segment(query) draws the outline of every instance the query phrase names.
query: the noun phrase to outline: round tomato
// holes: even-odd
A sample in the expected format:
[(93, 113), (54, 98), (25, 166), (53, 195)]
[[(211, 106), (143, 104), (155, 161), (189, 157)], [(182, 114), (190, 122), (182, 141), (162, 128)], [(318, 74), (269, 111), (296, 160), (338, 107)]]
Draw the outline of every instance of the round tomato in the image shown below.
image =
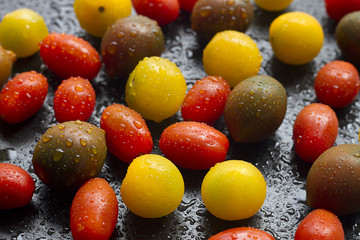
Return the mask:
[(310, 239), (325, 240), (331, 239), (332, 240), (344, 240), (344, 231), (341, 223), (337, 216), (333, 213), (327, 210), (323, 209), (316, 209), (309, 213), (300, 223), (296, 231), (294, 240), (306, 240)]
[(296, 152), (301, 159), (307, 162), (313, 162), (326, 150), (333, 146), (336, 140), (338, 132), (338, 120), (335, 112), (328, 106), (324, 104), (318, 103), (314, 103), (307, 106), (301, 110), (297, 116), (293, 126), (293, 138)]
[(345, 0), (347, 1), (341, 0), (325, 0), (325, 4), (326, 10), (330, 18), (335, 19), (333, 20), (339, 21), (342, 17), (351, 12), (355, 11), (360, 10), (360, 0)]
[(330, 107), (337, 108), (345, 107), (354, 101), (360, 89), (360, 83), (359, 74), (356, 68), (350, 63), (342, 61), (333, 61), (323, 66), (317, 74), (315, 80), (314, 87), (317, 97), (319, 101), (330, 106)]
[(239, 228), (234, 228), (226, 230), (215, 235), (209, 238), (209, 240), (252, 240), (256, 239), (263, 240), (276, 240), (273, 236), (266, 232), (259, 229), (254, 228), (250, 227), (237, 227)]
[(129, 209), (131, 211), (137, 215), (146, 218), (157, 218), (165, 216), (174, 211), (180, 204), (184, 194), (184, 180), (178, 168), (168, 159), (159, 155), (151, 154), (146, 154), (134, 159), (129, 166), (125, 177), (121, 186), (121, 196), (123, 201)]
[(177, 0), (146, 0), (148, 1), (140, 0), (132, 0), (133, 5), (136, 11), (139, 15), (143, 15), (157, 21), (159, 25), (165, 25), (170, 23), (174, 21), (179, 15), (180, 8), (179, 1)]
[(203, 180), (201, 188), (201, 195), (206, 208), (215, 216), (221, 219), (230, 221), (235, 220), (242, 220), (253, 216), (260, 209), (264, 202), (266, 195), (266, 183), (262, 174), (255, 166), (250, 163), (240, 160), (229, 160), (217, 164), (209, 170)]

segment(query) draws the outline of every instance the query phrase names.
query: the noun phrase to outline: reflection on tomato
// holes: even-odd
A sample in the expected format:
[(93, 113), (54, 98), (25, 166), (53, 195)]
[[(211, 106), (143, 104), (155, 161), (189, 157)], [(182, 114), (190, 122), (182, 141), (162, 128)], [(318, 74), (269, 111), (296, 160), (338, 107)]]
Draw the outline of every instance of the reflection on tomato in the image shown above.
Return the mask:
[(261, 240), (276, 240), (273, 236), (266, 232), (259, 229), (254, 228), (250, 227), (238, 227), (240, 228), (235, 228), (226, 230), (215, 235), (209, 238), (209, 240), (252, 240), (256, 239)]

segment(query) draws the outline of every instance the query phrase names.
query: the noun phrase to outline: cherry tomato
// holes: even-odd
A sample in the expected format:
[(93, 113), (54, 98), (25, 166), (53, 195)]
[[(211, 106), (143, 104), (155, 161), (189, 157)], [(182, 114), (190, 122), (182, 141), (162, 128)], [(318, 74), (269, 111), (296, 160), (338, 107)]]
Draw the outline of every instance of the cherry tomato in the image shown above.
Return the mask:
[(95, 105), (96, 99), (95, 92), (92, 86), (88, 80), (80, 77), (71, 77), (60, 84), (55, 92), (54, 103), (53, 109), (54, 107), (55, 116), (58, 122), (62, 122), (76, 120), (87, 121), (91, 115), (93, 111)]
[(70, 211), (70, 226), (72, 235), (75, 240), (81, 239), (92, 240), (105, 240), (109, 239), (116, 225), (118, 214), (118, 202), (115, 194), (113, 190), (106, 180), (99, 178), (93, 178), (84, 184), (77, 192), (73, 200)]
[(7, 163), (0, 163), (0, 209), (10, 209), (22, 207), (26, 205), (31, 201), (33, 194), (35, 190), (35, 184), (33, 179), (28, 172), (21, 168), (15, 165)]
[(203, 123), (189, 121), (185, 122), (179, 122), (171, 125), (165, 129), (161, 135), (159, 142), (159, 147), (166, 157), (176, 164), (182, 167), (192, 169), (207, 169), (215, 165), (215, 163), (220, 162), (225, 160), (229, 146), (229, 142), (226, 136), (222, 133), (214, 128)]
[(201, 187), (201, 195), (206, 208), (215, 216), (221, 219), (231, 221), (249, 218), (256, 214), (262, 206), (266, 197), (266, 182), (261, 172), (252, 164), (248, 162), (240, 160), (229, 160), (215, 164), (215, 166), (210, 169), (204, 178)]
[(325, 4), (326, 10), (330, 18), (335, 19), (333, 20), (339, 21), (342, 17), (351, 12), (355, 11), (360, 10), (360, 0), (345, 0), (347, 1), (341, 0), (325, 0)]
[(48, 90), (48, 85), (47, 78), (40, 74), (34, 71), (26, 72), (17, 75), (6, 84), (3, 88), (0, 93), (0, 117), (7, 122), (12, 124), (21, 122), (27, 119), (39, 111), (43, 104), (45, 100)]
[(273, 237), (268, 233), (259, 229), (254, 228), (250, 227), (237, 227), (239, 228), (234, 228), (226, 230), (215, 235), (209, 238), (209, 240), (251, 240), (255, 239), (264, 240), (275, 240), (275, 238)]
[(147, 154), (151, 152), (153, 147), (153, 141), (149, 130), (144, 119), (135, 111), (121, 104), (114, 104), (107, 107), (102, 113), (100, 123), (100, 127), (106, 131), (106, 142), (109, 152), (116, 156), (119, 159), (127, 163), (131, 163), (133, 159), (143, 154)]
[(325, 240), (331, 239), (332, 240), (344, 240), (344, 231), (341, 223), (337, 216), (333, 213), (327, 210), (323, 209), (316, 209), (309, 213), (300, 223), (296, 231), (294, 240), (306, 240), (310, 239)]
[(322, 103), (329, 105), (330, 107), (337, 108), (345, 107), (354, 101), (360, 89), (360, 83), (359, 74), (356, 68), (350, 63), (342, 61), (333, 61), (323, 66), (317, 74), (314, 84), (314, 88), (318, 99)]
[(159, 25), (165, 25), (170, 23), (174, 21), (179, 15), (180, 6), (178, 0), (146, 0), (148, 1), (140, 0), (132, 0), (134, 8), (139, 15), (143, 15), (157, 21)]
[(97, 75), (100, 70), (101, 66), (100, 56), (94, 47), (93, 47), (86, 41), (81, 38), (63, 33), (61, 34), (53, 32), (46, 36), (40, 45), (40, 56), (47, 67), (59, 77), (65, 79), (71, 77), (75, 77), (79, 76), (91, 80)]
[(328, 106), (324, 104), (318, 103), (314, 103), (305, 107), (301, 110), (297, 116), (293, 126), (293, 138), (296, 152), (301, 159), (307, 162), (313, 162), (326, 150), (333, 146), (336, 140), (338, 132), (338, 120), (336, 115), (334, 111)]
[(228, 83), (221, 77), (209, 76), (197, 81), (196, 82), (187, 94), (185, 98), (181, 109), (181, 113), (184, 120), (189, 120), (207, 123), (208, 125), (212, 125), (223, 113), (228, 95), (232, 91)]
[(184, 181), (180, 171), (170, 160), (162, 156), (154, 154), (145, 154), (134, 159), (129, 166), (125, 177), (123, 180), (121, 187), (121, 196), (123, 201), (129, 209), (131, 211), (137, 215), (146, 218), (157, 218), (165, 216), (174, 211), (181, 203), (184, 193)]
[(179, 0), (180, 8), (189, 12), (192, 12), (193, 8), (195, 4), (198, 0)]

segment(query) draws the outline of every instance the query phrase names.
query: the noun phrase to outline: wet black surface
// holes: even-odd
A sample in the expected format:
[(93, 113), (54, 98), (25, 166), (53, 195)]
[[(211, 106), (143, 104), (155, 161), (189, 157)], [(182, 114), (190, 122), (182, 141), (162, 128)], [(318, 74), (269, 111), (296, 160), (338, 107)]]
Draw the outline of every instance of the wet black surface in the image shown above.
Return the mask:
[[(229, 228), (243, 226), (252, 226), (269, 232), (277, 239), (293, 239), (298, 223), (312, 210), (306, 205), (305, 182), (307, 173), (311, 165), (302, 161), (295, 155), (292, 140), (292, 126), (297, 114), (305, 105), (317, 101), (312, 85), (317, 71), (327, 62), (342, 58), (340, 51), (335, 43), (334, 34), (336, 23), (327, 17), (322, 0), (295, 0), (285, 11), (304, 11), (316, 17), (324, 28), (325, 38), (324, 45), (319, 55), (310, 63), (300, 66), (290, 66), (282, 63), (275, 59), (268, 39), (268, 28), (273, 19), (284, 12), (269, 13), (255, 7), (255, 19), (247, 33), (256, 41), (263, 57), (262, 67), (259, 73), (271, 76), (279, 80), (285, 86), (288, 96), (288, 110), (284, 121), (276, 133), (264, 142), (256, 144), (237, 144), (232, 141), (222, 119), (216, 122), (215, 126), (229, 137), (231, 143), (227, 159), (241, 159), (253, 163), (263, 174), (267, 183), (267, 195), (264, 205), (258, 213), (246, 220), (229, 222), (218, 219), (208, 212), (202, 202), (200, 194), (200, 185), (207, 171), (195, 171), (180, 169), (184, 178), (186, 191), (181, 204), (176, 211), (165, 217), (158, 219), (143, 219), (129, 212), (121, 200), (120, 191), (121, 182), (128, 166), (109, 155), (100, 176), (108, 180), (118, 196), (119, 206), (119, 217), (112, 239), (206, 239), (218, 232)], [(33, 117), (19, 124), (13, 126), (0, 121), (0, 162), (8, 162), (21, 166), (32, 175), (36, 182), (36, 190), (31, 203), (27, 206), (19, 209), (0, 211), (0, 239), (71, 239), (69, 224), (69, 211), (73, 195), (55, 192), (49, 189), (38, 179), (33, 170), (31, 162), (33, 150), (41, 135), (51, 126), (56, 124), (52, 107), (54, 91), (61, 81), (42, 64), (38, 54), (28, 58), (19, 60), (15, 63), (13, 74), (34, 69), (48, 77), (50, 87), (46, 101), (41, 110)], [(177, 21), (162, 28), (166, 42), (166, 49), (162, 56), (168, 58), (177, 64), (191, 88), (194, 81), (206, 76), (202, 66), (202, 51), (205, 46), (190, 28), (190, 14), (183, 11)], [(85, 38), (99, 50), (100, 40), (92, 37), (80, 28), (74, 13), (71, 0), (0, 0), (0, 16), (19, 7), (28, 7), (43, 15), (50, 31), (64, 32)], [(89, 122), (98, 126), (103, 109), (114, 102), (124, 104), (124, 81), (108, 79), (103, 70), (92, 82), (97, 95), (97, 105)], [(336, 144), (349, 143), (358, 143), (360, 101), (359, 96), (353, 104), (336, 112), (339, 119), (340, 129)], [(347, 239), (360, 239), (360, 213), (339, 218), (343, 224)], [(180, 113), (160, 123), (146, 121), (154, 139), (154, 153), (161, 154), (158, 145), (158, 139), (163, 129), (174, 122), (181, 120)]]

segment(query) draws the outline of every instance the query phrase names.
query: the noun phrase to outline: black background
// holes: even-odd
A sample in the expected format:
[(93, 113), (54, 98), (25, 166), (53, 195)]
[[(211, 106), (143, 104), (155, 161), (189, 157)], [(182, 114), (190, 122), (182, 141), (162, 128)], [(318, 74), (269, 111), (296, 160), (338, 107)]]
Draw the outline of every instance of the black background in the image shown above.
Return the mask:
[[(263, 11), (254, 4), (255, 20), (247, 32), (257, 43), (263, 57), (263, 61), (259, 74), (265, 74), (274, 77), (285, 86), (288, 96), (288, 107), (285, 119), (278, 131), (265, 141), (257, 144), (237, 144), (233, 142), (224, 124), (223, 119), (217, 120), (215, 127), (223, 132), (230, 138), (230, 148), (227, 159), (239, 159), (251, 162), (263, 173), (267, 183), (267, 197), (260, 211), (251, 218), (240, 221), (223, 221), (211, 215), (203, 204), (200, 193), (201, 182), (207, 171), (194, 171), (180, 168), (185, 182), (185, 194), (182, 202), (176, 211), (165, 217), (158, 219), (143, 219), (129, 212), (121, 200), (120, 187), (128, 165), (120, 162), (109, 154), (100, 176), (106, 179), (114, 189), (119, 201), (119, 217), (112, 239), (206, 239), (220, 231), (239, 226), (252, 226), (269, 232), (277, 239), (293, 239), (298, 223), (312, 210), (306, 205), (305, 179), (311, 165), (300, 160), (294, 152), (292, 138), (292, 126), (297, 114), (304, 106), (317, 101), (313, 88), (313, 82), (317, 72), (326, 62), (343, 58), (334, 39), (336, 23), (328, 17), (322, 0), (295, 0), (286, 10), (274, 13)], [(12, 125), (0, 121), (0, 162), (8, 162), (21, 166), (30, 173), (36, 182), (36, 189), (31, 203), (27, 207), (11, 210), (0, 210), (0, 239), (71, 239), (69, 224), (69, 211), (74, 193), (63, 194), (50, 190), (38, 179), (33, 170), (31, 162), (33, 150), (41, 135), (50, 127), (56, 124), (52, 107), (54, 92), (61, 81), (44, 66), (37, 53), (31, 57), (18, 60), (14, 65), (13, 74), (33, 70), (43, 73), (48, 79), (50, 86), (46, 101), (41, 110), (34, 116), (20, 124)], [(268, 29), (272, 21), (281, 14), (289, 11), (303, 11), (315, 16), (324, 28), (325, 38), (323, 47), (319, 55), (310, 63), (300, 66), (291, 66), (282, 63), (275, 58), (268, 40)], [(174, 22), (162, 28), (166, 42), (166, 49), (162, 56), (171, 60), (177, 64), (187, 81), (189, 89), (195, 81), (206, 76), (202, 64), (202, 51), (205, 46), (191, 29), (190, 14), (182, 11), (180, 17)], [(81, 37), (91, 42), (99, 50), (100, 40), (89, 35), (80, 27), (73, 10), (72, 0), (0, 0), (0, 17), (9, 12), (21, 7), (31, 8), (43, 16), (50, 31), (63, 32)], [(124, 80), (108, 78), (103, 70), (92, 82), (97, 95), (97, 104), (89, 122), (98, 126), (101, 114), (105, 107), (113, 103), (124, 103)], [(358, 97), (355, 102), (344, 109), (336, 110), (340, 127), (336, 144), (351, 143), (359, 143), (358, 137), (360, 110), (360, 102)], [(341, 217), (347, 239), (360, 239), (360, 215), (356, 214)], [(159, 136), (164, 128), (177, 121), (181, 121), (180, 113), (160, 123), (146, 121), (154, 139), (154, 153), (161, 154), (158, 145)]]

